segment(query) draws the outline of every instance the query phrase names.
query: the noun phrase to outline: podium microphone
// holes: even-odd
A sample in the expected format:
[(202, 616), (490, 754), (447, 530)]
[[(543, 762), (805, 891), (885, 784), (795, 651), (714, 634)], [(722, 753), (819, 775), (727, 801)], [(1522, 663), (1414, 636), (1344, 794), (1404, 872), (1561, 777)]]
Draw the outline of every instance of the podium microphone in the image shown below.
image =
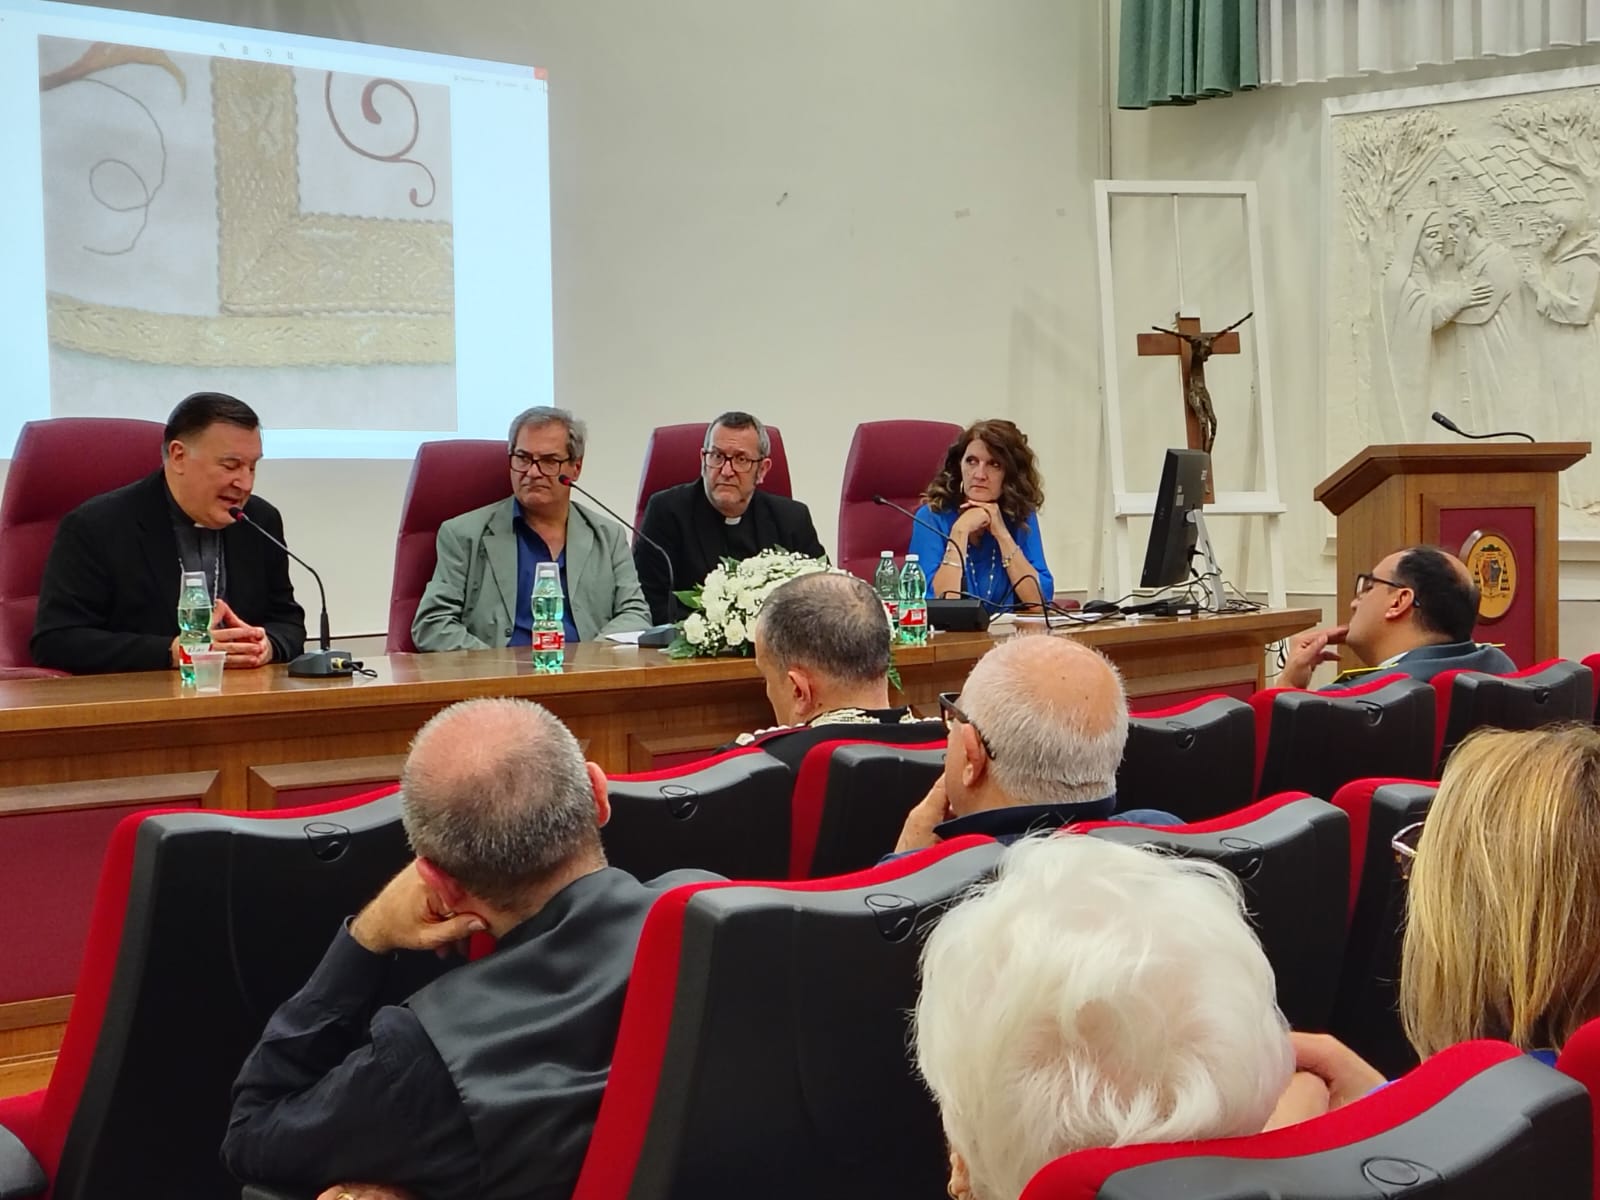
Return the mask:
[[(874, 494), (871, 498), (875, 505), (888, 507), (903, 515), (915, 524), (938, 535), (955, 553), (958, 560), (962, 559), (960, 547), (950, 536), (933, 524), (921, 518), (910, 510), (886, 498), (880, 494)], [(927, 576), (931, 579), (932, 574), (930, 571)]]
[[(578, 492), (620, 523), (640, 540), (658, 552), (666, 566), (668, 581), (668, 612), (671, 613), (671, 603), (676, 594), (673, 564), (669, 554), (658, 542), (644, 534), (632, 523), (626, 520), (591, 492), (580, 486), (574, 478), (564, 473), (558, 476), (558, 483)], [(661, 625), (655, 625), (641, 633), (637, 644), (643, 647), (666, 648), (676, 639), (676, 627), (671, 622)]]
[(1501, 437), (1518, 437), (1526, 439), (1530, 443), (1534, 443), (1536, 439), (1528, 433), (1517, 431), (1503, 431), (1479, 434), (1469, 432), (1461, 428), (1453, 421), (1442, 413), (1435, 410), (1431, 415), (1431, 420), (1446, 429), (1462, 437), (1477, 440)]
[(329, 619), (324, 584), (316, 570), (288, 548), (286, 544), (252, 519), (241, 506), (231, 506), (228, 511), (235, 521), (245, 523), (311, 573), (318, 586), (321, 605), (319, 638), (320, 650), (303, 652), (288, 664), (288, 674), (295, 677), (310, 678), (345, 678), (351, 676), (356, 666), (349, 651), (330, 649)]

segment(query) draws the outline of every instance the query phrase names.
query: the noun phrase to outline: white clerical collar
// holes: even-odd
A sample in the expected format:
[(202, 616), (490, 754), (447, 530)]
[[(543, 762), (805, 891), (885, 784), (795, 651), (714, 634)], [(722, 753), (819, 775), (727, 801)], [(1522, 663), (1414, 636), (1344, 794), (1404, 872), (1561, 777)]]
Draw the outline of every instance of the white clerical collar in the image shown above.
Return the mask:
[(742, 522), (743, 513), (738, 516), (729, 517), (725, 516), (723, 518), (725, 525), (732, 526), (737, 526)]

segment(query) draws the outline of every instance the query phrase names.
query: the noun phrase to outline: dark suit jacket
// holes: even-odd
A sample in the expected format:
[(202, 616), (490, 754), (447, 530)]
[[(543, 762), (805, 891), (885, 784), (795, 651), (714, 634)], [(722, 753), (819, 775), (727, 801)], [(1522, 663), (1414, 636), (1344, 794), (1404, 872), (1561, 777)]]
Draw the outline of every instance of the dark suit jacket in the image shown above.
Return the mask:
[[(658, 492), (649, 498), (640, 528), (643, 537), (634, 547), (635, 567), (655, 623), (681, 619), (686, 613), (682, 605), (669, 595), (668, 573), (661, 555), (642, 539), (654, 539), (672, 559), (672, 589), (687, 590), (699, 585), (724, 556), (725, 519), (706, 497), (700, 478)], [(742, 519), (754, 522), (755, 541), (759, 550), (779, 548), (815, 557), (825, 556), (808, 509), (803, 503), (757, 489)]]
[[(44, 572), (30, 651), (37, 665), (81, 674), (165, 669), (170, 666), (170, 644), (178, 632), (176, 610), (182, 567), (163, 474), (160, 469), (143, 480), (86, 501), (60, 521)], [(226, 564), (225, 599), (242, 620), (265, 628), (274, 648), (274, 662), (300, 655), (305, 643), (304, 613), (292, 594), (286, 554), (241, 522), (222, 531), (222, 543)], [(244, 505), (248, 516), (281, 540), (284, 526), (276, 508), (254, 495)]]
[(1386, 675), (1401, 674), (1426, 682), (1448, 670), (1467, 670), (1499, 675), (1513, 673), (1518, 667), (1499, 647), (1470, 641), (1424, 645), (1405, 652), (1394, 664), (1346, 672), (1319, 690), (1334, 691), (1364, 684)]

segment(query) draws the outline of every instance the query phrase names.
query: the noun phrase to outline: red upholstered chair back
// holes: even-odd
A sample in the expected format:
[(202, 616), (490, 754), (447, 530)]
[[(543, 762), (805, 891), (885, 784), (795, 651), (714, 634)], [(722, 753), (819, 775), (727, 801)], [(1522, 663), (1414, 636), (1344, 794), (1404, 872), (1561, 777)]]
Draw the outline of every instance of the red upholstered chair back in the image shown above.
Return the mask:
[(1332, 1032), (1390, 1079), (1417, 1065), (1417, 1057), (1403, 1031), (1398, 1014), (1398, 988), (1400, 949), (1406, 910), (1406, 889), (1391, 845), (1398, 831), (1426, 816), (1438, 784), (1431, 781), (1379, 778), (1354, 781), (1339, 789), (1332, 801), (1349, 819), (1351, 834), (1349, 928), (1333, 1013)]
[(909, 419), (866, 422), (856, 427), (844, 472), (839, 510), (837, 563), (841, 568), (870, 581), (883, 549), (893, 549), (902, 554), (910, 544), (911, 524), (905, 516), (872, 501), (875, 494), (915, 511), (928, 484), (937, 476), (948, 447), (961, 434), (961, 426), (948, 422)]
[(1302, 790), (1326, 799), (1351, 780), (1378, 776), (1427, 777), (1432, 769), (1431, 747), (1435, 728), (1433, 693), (1427, 683), (1397, 673), (1377, 676), (1355, 686), (1336, 690), (1266, 689), (1250, 697), (1256, 715), (1257, 795), (1287, 790)]
[(409, 857), (393, 786), (334, 804), (257, 813), (184, 810), (143, 812), (124, 819), (113, 832), (95, 895), (88, 940), (60, 1053), (47, 1090), (0, 1101), (0, 1123), (18, 1136), (51, 1178), (53, 1200), (82, 1200), (126, 1192), (128, 1180), (161, 1180), (164, 1195), (224, 1195), (231, 1186), (216, 1157), (228, 1115), (230, 1083), (274, 1007), (304, 983), (340, 921), (379, 888)]
[[(650, 497), (659, 491), (699, 478), (701, 468), (700, 459), (706, 428), (704, 422), (655, 427), (647, 441), (634, 518), (635, 527), (642, 524), (645, 508)], [(778, 427), (767, 425), (772, 459), (767, 476), (760, 485), (761, 490), (792, 499), (792, 483), (782, 436)]]
[(1511, 730), (1525, 730), (1565, 721), (1594, 721), (1594, 675), (1588, 666), (1563, 659), (1552, 659), (1504, 676), (1471, 671), (1446, 671), (1430, 680), (1437, 699), (1436, 768), (1440, 773), (1455, 747), (1474, 729), (1485, 726)]
[(785, 879), (789, 858), (791, 773), (783, 763), (752, 746), (668, 769), (644, 773), (613, 776), (608, 780), (612, 818), (601, 831), (608, 862), (644, 880), (675, 869), (698, 868), (736, 879)]
[(942, 722), (933, 720), (878, 728), (872, 738), (842, 738), (819, 743), (807, 751), (796, 774), (791, 806), (790, 879), (826, 877), (869, 867), (894, 851), (898, 835), (910, 810), (922, 799), (942, 771), (948, 735)]
[(1255, 723), (1249, 704), (1224, 694), (1198, 697), (1171, 707), (1131, 714), (1125, 751), (1117, 775), (1118, 810), (1149, 808), (1165, 810), (1190, 821), (1205, 820), (1235, 811), (1251, 803), (1255, 776)]
[(1593, 1126), (1595, 1196), (1600, 1197), (1600, 1019), (1592, 1019), (1579, 1028), (1561, 1049), (1557, 1061), (1557, 1069), (1583, 1084), (1590, 1094)]
[(1537, 1179), (1540, 1200), (1590, 1200), (1590, 1118), (1583, 1098), (1567, 1079), (1502, 1042), (1477, 1041), (1448, 1048), (1390, 1085), (1319, 1118), (1255, 1136), (1086, 1150), (1057, 1159), (1036, 1172), (1020, 1200), (1257, 1200), (1262, 1197), (1316, 1196), (1320, 1200), (1361, 1200), (1416, 1192), (1438, 1200), (1499, 1200), (1525, 1192), (1528, 1179)]
[(625, 999), (611, 1073), (573, 1200), (635, 1200), (673, 1196), (760, 1197), (764, 1200), (865, 1200), (942, 1194), (947, 1162), (938, 1111), (907, 1056), (908, 1017), (917, 995), (916, 964), (925, 932), (942, 909), (996, 866), (1002, 849), (987, 838), (967, 837), (849, 876), (794, 884), (705, 883), (674, 888), (657, 902), (645, 923)]
[(0, 502), (0, 666), (33, 667), (29, 649), (43, 571), (59, 520), (87, 499), (136, 481), (160, 467), (162, 423), (122, 418), (58, 418), (24, 423), (18, 438)]
[(422, 443), (414, 460), (402, 510), (393, 571), (386, 653), (416, 651), (410, 630), (419, 602), (436, 566), (436, 538), (439, 527), (449, 519), (503, 498), (509, 503), (512, 494), (506, 445), (502, 440), (445, 440)]
[(1250, 916), (1277, 978), (1279, 1006), (1296, 1030), (1326, 1030), (1345, 945), (1350, 827), (1344, 814), (1326, 802), (1295, 792), (1263, 799), (1233, 814), (1181, 826), (1145, 826), (1112, 821), (1081, 823), (1068, 830), (1122, 843), (1156, 845), (1185, 856), (1206, 858), (1228, 869), (1240, 880)]

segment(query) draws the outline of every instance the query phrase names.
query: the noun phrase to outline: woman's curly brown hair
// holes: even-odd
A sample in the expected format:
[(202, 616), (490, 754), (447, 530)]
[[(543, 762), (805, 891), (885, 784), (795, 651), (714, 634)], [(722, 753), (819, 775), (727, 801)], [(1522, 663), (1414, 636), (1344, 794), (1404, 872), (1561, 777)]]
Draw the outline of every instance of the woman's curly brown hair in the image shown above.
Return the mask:
[(1035, 455), (1029, 446), (1027, 437), (1011, 420), (989, 419), (976, 422), (963, 431), (947, 450), (941, 470), (926, 488), (925, 499), (932, 510), (942, 512), (958, 510), (965, 501), (961, 483), (961, 461), (969, 444), (975, 439), (983, 442), (1004, 468), (1004, 478), (998, 506), (1008, 522), (1020, 526), (1044, 503), (1044, 493)]

